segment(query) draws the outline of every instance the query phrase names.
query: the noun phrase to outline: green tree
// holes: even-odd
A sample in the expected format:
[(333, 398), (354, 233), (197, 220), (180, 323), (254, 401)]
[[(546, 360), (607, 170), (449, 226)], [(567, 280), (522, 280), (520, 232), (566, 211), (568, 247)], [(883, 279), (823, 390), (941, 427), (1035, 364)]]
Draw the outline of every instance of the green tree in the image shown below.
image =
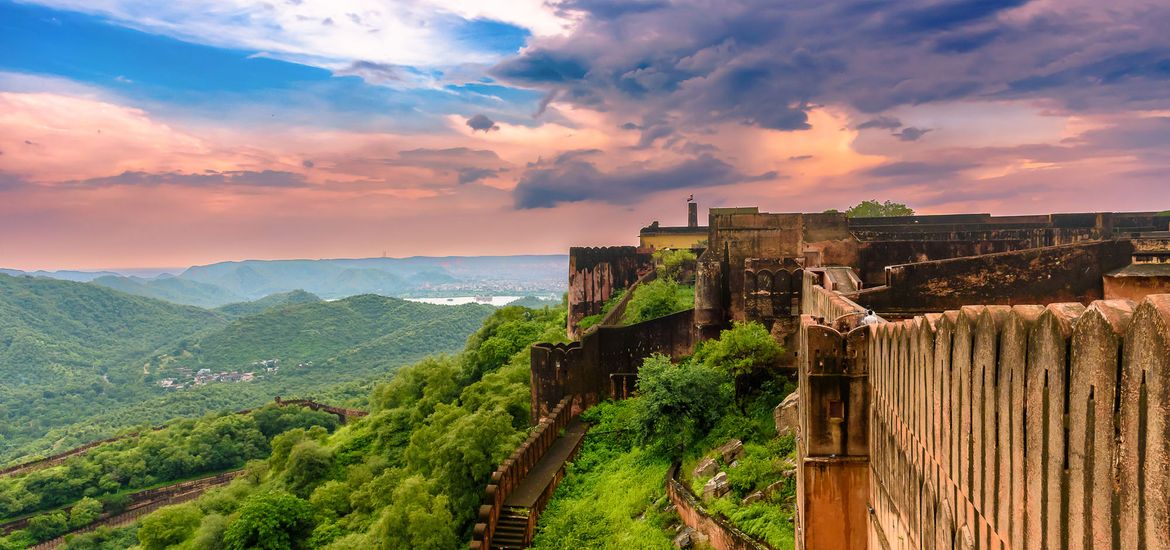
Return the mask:
[(671, 250), (670, 249), (657, 251), (652, 255), (655, 262), (658, 278), (678, 281), (683, 270), (688, 264), (693, 264), (697, 259), (694, 253), (688, 249), (679, 249)]
[(90, 524), (96, 521), (101, 514), (103, 509), (101, 502), (91, 497), (84, 497), (75, 504), (70, 511), (69, 524), (71, 528), (76, 529)]
[(232, 550), (258, 549), (265, 550), (288, 550), (303, 547), (314, 527), (312, 506), (308, 502), (288, 493), (278, 492), (262, 492), (248, 498), (241, 507), (238, 518), (231, 522), (224, 534), (225, 549)]
[(866, 200), (846, 210), (846, 216), (852, 218), (886, 217), (905, 216), (913, 216), (916, 212), (904, 204), (888, 201), (880, 202), (876, 200)]
[(181, 543), (188, 539), (200, 525), (202, 518), (202, 514), (198, 508), (192, 504), (182, 504), (162, 508), (143, 519), (137, 534), (140, 545), (146, 550), (161, 550)]
[(204, 517), (198, 528), (195, 532), (188, 545), (191, 550), (220, 550), (225, 547), (223, 540), (227, 525), (227, 520), (222, 515), (211, 513)]
[(677, 456), (712, 427), (722, 415), (730, 392), (728, 376), (724, 372), (699, 362), (687, 361), (678, 365), (672, 364), (668, 356), (655, 354), (645, 360), (639, 372), (634, 423), (640, 427), (640, 439), (644, 443), (659, 447), (658, 451)]
[(695, 354), (695, 360), (728, 373), (735, 381), (736, 400), (741, 407), (754, 382), (758, 382), (766, 370), (773, 366), (784, 352), (783, 348), (762, 324), (754, 322), (735, 322), (733, 328), (722, 331), (719, 339), (705, 342)]
[(298, 443), (293, 447), (289, 455), (284, 477), (285, 484), (293, 494), (303, 497), (309, 496), (312, 490), (328, 473), (332, 465), (332, 452), (315, 440), (309, 439)]
[(693, 293), (693, 288), (682, 286), (670, 279), (656, 279), (645, 284), (639, 285), (634, 291), (623, 316), (623, 323), (631, 324), (655, 319), (693, 307), (694, 300)]
[(29, 522), (27, 528), (28, 533), (38, 541), (43, 541), (52, 539), (68, 531), (68, 520), (64, 512), (58, 511), (41, 515), (32, 518)]
[(394, 489), (392, 504), (383, 510), (373, 531), (373, 540), (377, 541), (379, 550), (395, 550), (409, 548), (413, 550), (444, 550), (458, 547), (460, 542), (449, 507), (446, 495), (432, 495), (433, 486), (421, 476), (413, 476), (406, 479)]

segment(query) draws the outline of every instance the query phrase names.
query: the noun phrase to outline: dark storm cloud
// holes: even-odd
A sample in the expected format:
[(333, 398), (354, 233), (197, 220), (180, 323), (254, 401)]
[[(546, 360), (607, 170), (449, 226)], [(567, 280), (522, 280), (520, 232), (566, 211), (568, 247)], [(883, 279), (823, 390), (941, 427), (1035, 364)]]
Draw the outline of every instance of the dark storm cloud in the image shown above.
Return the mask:
[(896, 129), (901, 127), (902, 123), (897, 118), (886, 116), (879, 116), (861, 123), (855, 129), (867, 129), (871, 128), (886, 129)]
[(498, 79), (516, 85), (544, 90), (550, 99), (639, 118), (669, 120), (678, 132), (728, 121), (786, 131), (808, 128), (806, 112), (813, 104), (842, 103), (875, 115), (895, 107), (954, 100), (1041, 99), (1063, 108), (1118, 111), (1136, 108), (1165, 108), (1170, 101), (1170, 35), (1170, 5), (1123, 0), (1106, 4), (1085, 0), (1071, 0), (1034, 6), (1023, 0), (862, 0), (842, 2), (753, 0), (641, 2), (571, 0), (558, 5), (585, 15), (570, 36), (533, 39), (528, 50), (497, 65), (492, 72)]
[(482, 114), (477, 114), (466, 120), (466, 125), (473, 129), (473, 131), (481, 131), (488, 132), (496, 130), (499, 130), (499, 127), (494, 121)]
[(701, 156), (663, 168), (647, 168), (639, 166), (627, 166), (605, 173), (591, 160), (600, 152), (593, 150), (569, 152), (559, 155), (550, 161), (543, 161), (529, 165), (513, 192), (516, 208), (523, 209), (554, 207), (558, 204), (594, 200), (617, 204), (630, 202), (650, 193), (674, 189), (717, 186), (776, 178), (775, 172), (752, 176), (743, 174), (730, 165), (711, 156)]
[(898, 132), (892, 134), (900, 140), (903, 141), (916, 141), (933, 129), (912, 127), (907, 127)]
[(221, 172), (208, 170), (201, 173), (182, 173), (178, 172), (160, 173), (152, 173), (136, 171), (129, 171), (113, 176), (63, 182), (65, 185), (82, 187), (115, 186), (123, 185), (132, 186), (175, 185), (197, 187), (227, 186), (262, 187), (301, 187), (307, 184), (303, 175), (291, 172), (267, 170), (261, 171), (227, 171)]

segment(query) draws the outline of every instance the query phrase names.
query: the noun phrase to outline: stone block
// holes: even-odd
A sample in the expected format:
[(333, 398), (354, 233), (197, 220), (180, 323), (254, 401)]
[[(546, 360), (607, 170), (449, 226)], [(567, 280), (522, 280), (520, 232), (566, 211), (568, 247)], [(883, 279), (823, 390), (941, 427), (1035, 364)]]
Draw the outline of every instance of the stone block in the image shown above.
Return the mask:
[(758, 502), (764, 499), (764, 493), (760, 491), (756, 491), (748, 495), (742, 500), (741, 504), (745, 506)]
[(694, 531), (690, 527), (686, 527), (679, 532), (673, 539), (673, 545), (679, 549), (685, 549), (692, 548), (694, 545), (693, 535)]
[(708, 458), (701, 460), (692, 472), (692, 477), (696, 479), (711, 477), (717, 473), (719, 469), (718, 463), (713, 458)]
[(798, 392), (793, 392), (784, 399), (774, 410), (774, 419), (777, 435), (797, 435), (799, 428), (799, 419), (797, 410), (798, 404)]
[(737, 439), (732, 439), (718, 448), (718, 452), (720, 453), (723, 463), (729, 464), (743, 455), (744, 451), (743, 443)]
[(720, 472), (703, 486), (703, 498), (706, 500), (712, 500), (720, 497), (729, 492), (730, 486), (727, 474), (724, 472)]

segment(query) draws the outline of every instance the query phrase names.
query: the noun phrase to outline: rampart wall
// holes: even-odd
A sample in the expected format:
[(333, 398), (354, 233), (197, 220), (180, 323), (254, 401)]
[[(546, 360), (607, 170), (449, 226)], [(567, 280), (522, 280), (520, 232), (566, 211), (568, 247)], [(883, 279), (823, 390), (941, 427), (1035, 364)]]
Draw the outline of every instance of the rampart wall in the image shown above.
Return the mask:
[(957, 308), (969, 304), (986, 304), (1007, 305), (1069, 301), (1085, 304), (1104, 298), (1103, 275), (1130, 263), (1133, 246), (1127, 239), (1088, 242), (986, 255), (890, 266), (885, 269), (886, 285), (861, 291), (852, 298), (864, 306), (890, 316), (908, 316)]
[(973, 306), (870, 327), (867, 357), (871, 388), (869, 448), (871, 477), (869, 545), (874, 548), (1170, 548), (1170, 295), (1155, 295), (1137, 304), (1126, 300), (1047, 305)]
[(676, 359), (691, 353), (693, 346), (693, 309), (628, 326), (600, 326), (584, 335), (580, 341), (567, 344), (535, 344), (531, 350), (532, 421), (542, 418), (566, 396), (574, 396), (573, 409), (580, 411), (608, 398), (624, 398), (633, 392), (638, 369), (645, 358), (655, 353), (664, 354)]
[(570, 249), (569, 259), (568, 320), (567, 332), (570, 338), (578, 338), (577, 323), (584, 317), (600, 313), (603, 305), (617, 292), (634, 284), (639, 278), (640, 274), (653, 267), (650, 255), (638, 252), (636, 248), (631, 246), (619, 246), (617, 247), (574, 247)]

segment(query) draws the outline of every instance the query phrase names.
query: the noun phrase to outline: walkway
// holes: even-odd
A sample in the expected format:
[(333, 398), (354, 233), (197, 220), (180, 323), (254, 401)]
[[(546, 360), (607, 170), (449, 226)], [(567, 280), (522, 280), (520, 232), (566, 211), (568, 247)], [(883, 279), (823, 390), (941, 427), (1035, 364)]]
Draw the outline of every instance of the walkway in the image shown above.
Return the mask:
[(564, 433), (554, 442), (541, 460), (537, 462), (524, 478), (505, 500), (504, 505), (510, 507), (532, 508), (561, 471), (565, 464), (578, 448), (589, 426), (578, 419), (574, 419), (566, 428)]

